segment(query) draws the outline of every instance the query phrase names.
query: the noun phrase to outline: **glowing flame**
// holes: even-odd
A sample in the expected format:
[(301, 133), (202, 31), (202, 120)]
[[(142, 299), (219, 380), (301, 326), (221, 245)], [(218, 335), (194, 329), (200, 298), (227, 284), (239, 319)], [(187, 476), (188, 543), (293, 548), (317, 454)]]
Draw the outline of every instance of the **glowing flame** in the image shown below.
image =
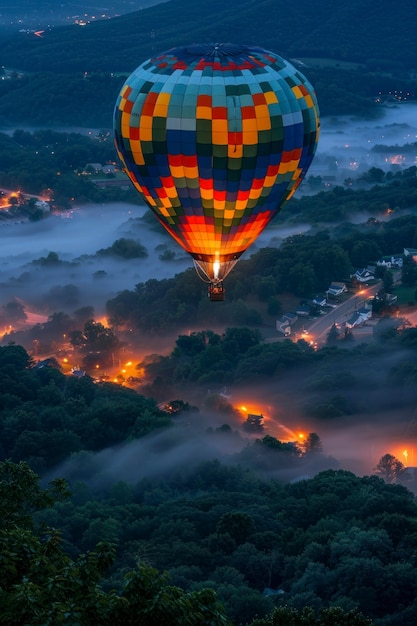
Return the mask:
[(213, 270), (214, 278), (217, 279), (219, 278), (220, 263), (219, 261), (215, 261), (213, 264)]

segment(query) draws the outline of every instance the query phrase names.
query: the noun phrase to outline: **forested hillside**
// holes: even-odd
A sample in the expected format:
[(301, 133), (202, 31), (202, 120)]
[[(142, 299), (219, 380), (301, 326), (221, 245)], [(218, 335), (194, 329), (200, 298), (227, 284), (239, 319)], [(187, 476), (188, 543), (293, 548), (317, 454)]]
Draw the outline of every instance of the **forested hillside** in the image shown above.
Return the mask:
[[(388, 484), (402, 478), (383, 472), (381, 462), (376, 475), (359, 477), (348, 471), (326, 470), (309, 479), (305, 477), (332, 462), (324, 456), (318, 434), (311, 433), (302, 447), (284, 443), (265, 433), (246, 438), (227, 424), (204, 430), (201, 422), (199, 438), (192, 438), (200, 414), (192, 412), (171, 418), (151, 401), (131, 390), (62, 375), (52, 364), (36, 367), (22, 347), (13, 345), (0, 348), (1, 441), (5, 443), (1, 456), (12, 460), (0, 461), (1, 549), (0, 614), (4, 624), (98, 624), (118, 626), (136, 624), (192, 626), (300, 626), (394, 626), (415, 624), (417, 583), (417, 509), (415, 496), (401, 484)], [(38, 468), (45, 480), (64, 475), (70, 482), (71, 497), (61, 479), (55, 479), (46, 491), (40, 490), (39, 479), (27, 465)], [(216, 443), (225, 450), (220, 461), (205, 451)], [(325, 350), (315, 359), (334, 363), (335, 350)], [(300, 480), (291, 483), (276, 479), (292, 469)], [(193, 348), (196, 337), (185, 337), (180, 344)], [(240, 339), (253, 336), (241, 329), (231, 334)], [(408, 365), (410, 385), (415, 388), (415, 374)], [(401, 385), (396, 385), (391, 397), (402, 395)], [(415, 344), (413, 328), (403, 332)], [(381, 349), (390, 352), (389, 339)]]
[(76, 26), (55, 29), (45, 32), (43, 37), (29, 37), (25, 34), (11, 39), (1, 52), (1, 64), (31, 71), (132, 71), (136, 65), (156, 51), (197, 41), (231, 41), (264, 46), (288, 57), (323, 57), (375, 67), (382, 64), (385, 69), (400, 65), (404, 69), (417, 68), (417, 55), (415, 47), (415, 6), (412, 0), (402, 0), (399, 4), (385, 0), (376, 4), (370, 0), (356, 0), (346, 3), (341, 0), (317, 0), (313, 3), (305, 0), (292, 4), (279, 0), (230, 0), (226, 4), (221, 0), (213, 0), (208, 3), (197, 3), (193, 0), (171, 0), (157, 6), (107, 21), (96, 22), (83, 28)]
[(376, 115), (375, 97), (379, 92), (404, 91), (415, 97), (414, 71), (417, 67), (417, 56), (415, 46), (415, 7), (411, 0), (404, 0), (397, 4), (385, 1), (377, 5), (369, 0), (350, 2), (319, 0), (313, 4), (305, 0), (292, 4), (279, 0), (250, 0), (223, 2), (197, 3), (193, 0), (171, 0), (150, 8), (109, 20), (96, 22), (83, 27), (74, 25), (46, 30), (40, 38), (31, 33), (21, 32), (1, 37), (0, 65), (18, 74), (9, 74), (0, 87), (0, 124), (18, 124), (30, 119), (32, 124), (95, 126), (109, 128), (112, 124), (112, 111), (116, 97), (126, 75), (150, 56), (174, 46), (201, 41), (229, 41), (262, 46), (298, 63), (316, 89), (322, 115), (343, 114)]

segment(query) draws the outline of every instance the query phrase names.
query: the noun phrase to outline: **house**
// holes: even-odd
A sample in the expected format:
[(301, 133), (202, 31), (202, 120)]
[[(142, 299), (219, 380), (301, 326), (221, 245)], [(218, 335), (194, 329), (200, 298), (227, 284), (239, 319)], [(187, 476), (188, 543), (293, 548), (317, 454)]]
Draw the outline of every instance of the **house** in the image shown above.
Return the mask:
[(355, 313), (350, 319), (346, 320), (345, 324), (346, 328), (351, 329), (360, 325), (363, 324), (363, 320), (360, 315), (356, 311)]
[(280, 319), (276, 320), (276, 330), (288, 337), (291, 333), (291, 329), (288, 318), (282, 317)]
[(282, 319), (287, 319), (290, 325), (293, 325), (298, 319), (298, 315), (292, 312), (288, 312), (290, 313), (285, 313), (282, 317), (284, 318)]
[(306, 304), (300, 304), (296, 309), (296, 315), (302, 317), (308, 317), (310, 314), (310, 306)]
[(329, 287), (326, 292), (327, 297), (337, 297), (339, 296), (343, 293), (347, 292), (347, 288), (345, 283), (341, 282), (333, 282)]
[(350, 277), (356, 280), (361, 283), (365, 283), (369, 281), (374, 279), (374, 272), (369, 268), (364, 268), (361, 270), (356, 270), (356, 272), (355, 273), (350, 275)]
[(324, 307), (326, 305), (327, 301), (325, 296), (315, 296), (315, 297), (312, 301), (313, 304), (316, 305), (320, 307)]
[(372, 308), (366, 305), (364, 307), (355, 312), (355, 313), (350, 319), (346, 321), (346, 327), (351, 329), (352, 328), (363, 325), (366, 321), (372, 317)]
[(264, 429), (263, 422), (264, 418), (263, 414), (248, 414), (246, 421), (243, 423), (242, 427), (245, 431), (250, 432), (262, 432)]
[(403, 265), (403, 260), (402, 256), (398, 256), (384, 257), (380, 260), (377, 261), (377, 266), (382, 266), (388, 268), (386, 269), (397, 268), (401, 268)]

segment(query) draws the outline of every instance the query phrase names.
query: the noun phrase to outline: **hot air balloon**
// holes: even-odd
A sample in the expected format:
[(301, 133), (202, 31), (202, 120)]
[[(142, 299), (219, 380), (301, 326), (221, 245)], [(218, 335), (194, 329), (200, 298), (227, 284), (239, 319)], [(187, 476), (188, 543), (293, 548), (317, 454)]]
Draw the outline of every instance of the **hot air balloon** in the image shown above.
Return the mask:
[(160, 222), (181, 247), (191, 255), (200, 277), (207, 281), (210, 300), (224, 300), (223, 281), (241, 256), (291, 197), (307, 172), (315, 153), (319, 132), (319, 114), (314, 90), (305, 77), (291, 64), (276, 54), (258, 47), (229, 44), (195, 44), (169, 50), (144, 62), (126, 80), (117, 99), (114, 115), (115, 143), (118, 154), (131, 181)]

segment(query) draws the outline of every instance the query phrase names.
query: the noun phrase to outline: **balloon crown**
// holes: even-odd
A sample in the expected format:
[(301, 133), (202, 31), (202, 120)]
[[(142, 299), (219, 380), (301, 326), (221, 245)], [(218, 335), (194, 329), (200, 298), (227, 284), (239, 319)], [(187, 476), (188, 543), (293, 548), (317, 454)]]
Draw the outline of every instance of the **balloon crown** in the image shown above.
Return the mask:
[(284, 61), (279, 56), (267, 51), (260, 47), (254, 46), (241, 45), (232, 43), (208, 43), (206, 44), (192, 44), (180, 47), (173, 48), (156, 56), (151, 60), (159, 67), (164, 68), (168, 66), (174, 67), (174, 69), (184, 69), (191, 67), (198, 69), (203, 69), (208, 66), (221, 70), (234, 69), (238, 70), (259, 68), (268, 65), (280, 64)]
[(213, 57), (217, 56), (221, 57), (230, 56), (236, 57), (248, 54), (250, 51), (261, 50), (260, 48), (249, 47), (247, 46), (230, 43), (208, 43), (206, 44), (194, 44), (172, 49), (172, 53), (180, 54), (182, 50), (183, 53), (193, 57)]

